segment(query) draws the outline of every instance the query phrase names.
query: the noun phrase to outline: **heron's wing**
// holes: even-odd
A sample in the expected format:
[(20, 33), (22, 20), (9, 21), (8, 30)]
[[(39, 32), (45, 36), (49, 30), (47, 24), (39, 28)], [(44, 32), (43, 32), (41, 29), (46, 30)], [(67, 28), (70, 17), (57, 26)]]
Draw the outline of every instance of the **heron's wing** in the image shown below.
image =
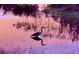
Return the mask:
[(40, 34), (42, 33), (38, 32), (33, 33), (31, 36), (41, 35)]

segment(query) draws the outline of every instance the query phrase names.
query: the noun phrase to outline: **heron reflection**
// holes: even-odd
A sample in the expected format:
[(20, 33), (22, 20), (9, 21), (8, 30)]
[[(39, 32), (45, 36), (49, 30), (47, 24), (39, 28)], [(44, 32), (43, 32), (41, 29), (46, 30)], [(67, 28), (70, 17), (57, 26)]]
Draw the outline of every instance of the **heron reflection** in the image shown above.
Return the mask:
[(43, 44), (43, 40), (37, 36), (35, 37), (30, 37), (33, 39), (37, 41), (41, 41), (41, 45), (46, 45), (44, 44)]

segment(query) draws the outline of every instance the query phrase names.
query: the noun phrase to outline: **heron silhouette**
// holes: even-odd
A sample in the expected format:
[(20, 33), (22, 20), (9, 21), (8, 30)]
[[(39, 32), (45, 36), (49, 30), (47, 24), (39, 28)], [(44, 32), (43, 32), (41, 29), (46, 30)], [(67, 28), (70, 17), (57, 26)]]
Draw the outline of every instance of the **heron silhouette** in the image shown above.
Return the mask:
[(43, 44), (43, 40), (42, 39), (38, 37), (41, 33), (42, 35), (43, 29), (44, 28), (46, 27), (41, 27), (41, 32), (35, 32), (35, 33), (31, 35), (31, 38), (37, 41), (41, 41), (41, 45), (44, 45), (46, 44)]
[(37, 37), (30, 37), (33, 39), (37, 41), (41, 41), (41, 45), (46, 45), (44, 44), (43, 44), (43, 40), (40, 38), (36, 36)]
[(38, 37), (41, 33), (42, 34), (43, 31), (44, 30), (42, 29), (46, 27), (41, 27), (41, 32), (36, 32), (31, 35), (32, 36)]

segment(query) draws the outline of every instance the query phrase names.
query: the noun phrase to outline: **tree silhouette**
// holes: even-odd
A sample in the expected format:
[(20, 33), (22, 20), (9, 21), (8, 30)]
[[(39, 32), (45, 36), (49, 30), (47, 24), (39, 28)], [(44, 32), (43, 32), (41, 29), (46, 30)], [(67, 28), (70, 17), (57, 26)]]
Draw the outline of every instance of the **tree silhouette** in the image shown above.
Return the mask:
[[(24, 16), (28, 18), (28, 16), (32, 16), (32, 17), (36, 18), (37, 13), (39, 10), (37, 9), (40, 7), (36, 4), (0, 4), (0, 10), (2, 7), (3, 11), (3, 15), (4, 15), (10, 12), (14, 15), (17, 16)], [(15, 25), (17, 29), (21, 28), (23, 25), (22, 24), (24, 23), (18, 23), (17, 21), (17, 24), (13, 24), (14, 27)], [(28, 27), (30, 28), (30, 26), (26, 24), (27, 25), (23, 27), (29, 26)], [(26, 31), (26, 28), (25, 29)]]
[(36, 4), (1, 4), (0, 7), (1, 8), (2, 6), (3, 12), (4, 10), (3, 15), (4, 15), (9, 12), (12, 12), (12, 15), (13, 13), (16, 17), (16, 15), (21, 16), (31, 16), (36, 17), (36, 12), (38, 12), (38, 5)]

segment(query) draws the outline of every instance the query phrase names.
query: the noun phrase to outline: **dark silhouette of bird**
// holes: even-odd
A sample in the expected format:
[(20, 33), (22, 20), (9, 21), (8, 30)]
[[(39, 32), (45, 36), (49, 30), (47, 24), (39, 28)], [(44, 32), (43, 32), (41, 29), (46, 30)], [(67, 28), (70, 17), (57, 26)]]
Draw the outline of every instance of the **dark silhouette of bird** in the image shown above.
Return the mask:
[(41, 33), (42, 35), (43, 29), (44, 28), (46, 27), (41, 27), (41, 32), (35, 32), (35, 33), (31, 35), (31, 38), (37, 41), (41, 41), (41, 45), (44, 45), (46, 44), (43, 44), (43, 40), (42, 39), (38, 37)]
[(36, 36), (37, 37), (30, 37), (33, 39), (37, 41), (41, 41), (41, 45), (46, 45), (44, 44), (43, 44), (43, 40), (40, 38)]
[(41, 33), (42, 35), (43, 29), (44, 28), (46, 27), (41, 27), (41, 32), (36, 32), (30, 36), (33, 36), (38, 37)]

